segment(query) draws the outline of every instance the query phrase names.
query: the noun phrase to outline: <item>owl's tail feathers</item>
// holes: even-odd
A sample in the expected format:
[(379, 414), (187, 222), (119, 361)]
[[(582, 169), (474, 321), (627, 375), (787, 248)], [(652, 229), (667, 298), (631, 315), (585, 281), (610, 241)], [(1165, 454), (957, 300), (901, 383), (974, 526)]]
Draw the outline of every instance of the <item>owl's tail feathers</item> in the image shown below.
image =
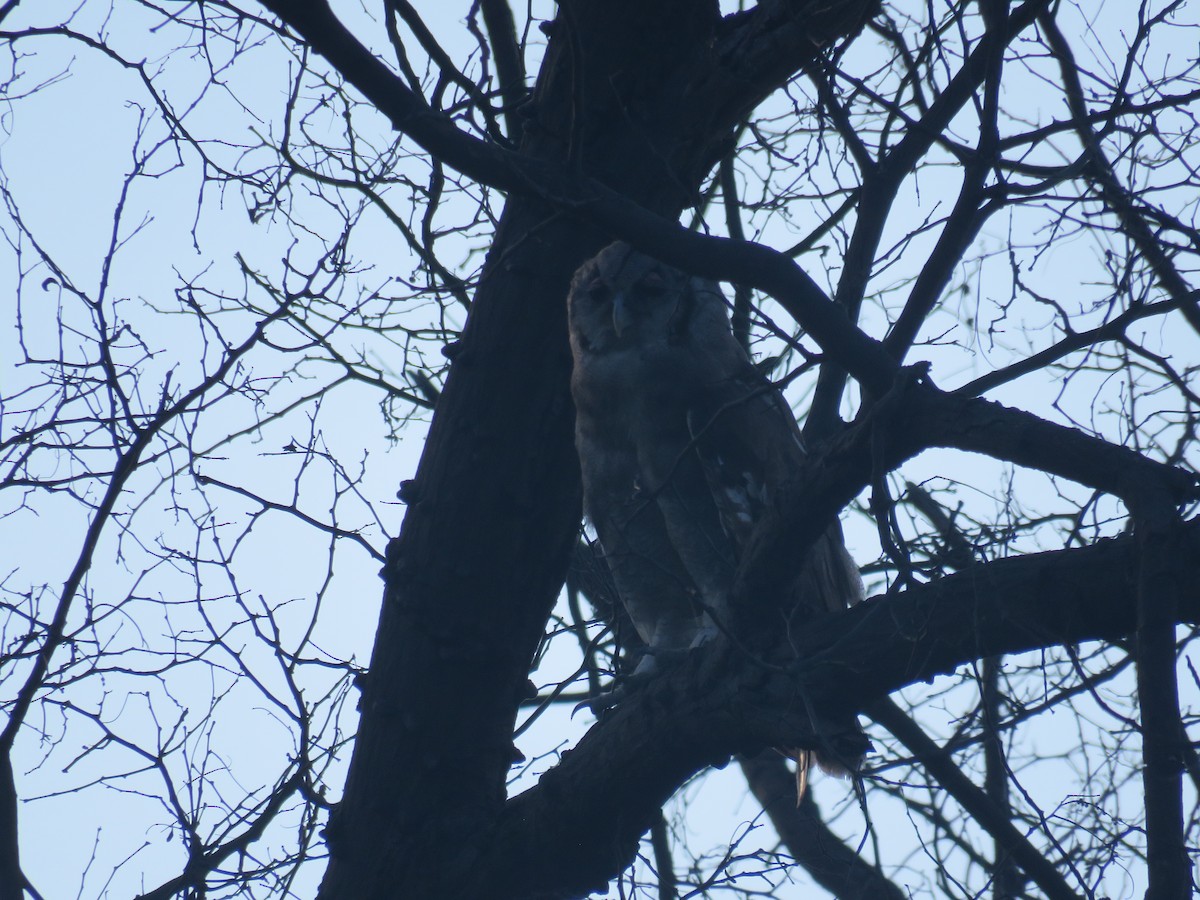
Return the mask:
[(806, 793), (811, 769), (814, 764), (825, 774), (841, 778), (857, 777), (867, 752), (873, 747), (863, 731), (856, 729), (838, 735), (830, 744), (819, 750), (792, 748), (784, 752), (796, 760), (796, 802), (798, 808)]
[(807, 790), (809, 771), (816, 755), (815, 751), (798, 748), (793, 748), (784, 752), (788, 755), (794, 757), (796, 764), (795, 776), (796, 782), (796, 805), (798, 809)]

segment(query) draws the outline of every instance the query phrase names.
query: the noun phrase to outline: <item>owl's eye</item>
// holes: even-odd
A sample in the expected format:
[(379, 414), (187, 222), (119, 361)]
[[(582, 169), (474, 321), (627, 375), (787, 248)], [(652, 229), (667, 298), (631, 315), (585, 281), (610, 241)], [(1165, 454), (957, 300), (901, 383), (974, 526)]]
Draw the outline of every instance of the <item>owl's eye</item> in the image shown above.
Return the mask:
[(595, 303), (602, 303), (607, 301), (610, 296), (610, 288), (603, 282), (597, 281), (590, 285), (587, 292), (588, 299)]

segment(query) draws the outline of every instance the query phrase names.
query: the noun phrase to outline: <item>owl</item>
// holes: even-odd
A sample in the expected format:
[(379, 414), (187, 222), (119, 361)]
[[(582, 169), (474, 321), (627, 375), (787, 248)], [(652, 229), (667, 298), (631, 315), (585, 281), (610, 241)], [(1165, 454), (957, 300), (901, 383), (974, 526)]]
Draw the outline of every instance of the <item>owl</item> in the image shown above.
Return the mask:
[[(568, 298), (577, 444), (583, 481), (585, 512), (595, 530), (618, 594), (647, 650), (631, 678), (649, 677), (660, 664), (710, 640), (738, 614), (728, 603), (739, 556), (775, 491), (793, 476), (805, 454), (798, 426), (782, 395), (759, 374), (731, 332), (726, 302), (716, 283), (684, 274), (618, 242), (610, 245), (576, 272)], [(791, 591), (791, 624), (859, 602), (863, 595), (862, 581), (842, 542), (836, 519), (809, 552)], [(856, 768), (863, 751), (837, 752), (831, 747), (866, 745), (856, 721), (834, 723), (828, 730), (853, 736), (813, 752), (797, 752), (801, 777), (812, 757), (827, 770), (842, 774)]]

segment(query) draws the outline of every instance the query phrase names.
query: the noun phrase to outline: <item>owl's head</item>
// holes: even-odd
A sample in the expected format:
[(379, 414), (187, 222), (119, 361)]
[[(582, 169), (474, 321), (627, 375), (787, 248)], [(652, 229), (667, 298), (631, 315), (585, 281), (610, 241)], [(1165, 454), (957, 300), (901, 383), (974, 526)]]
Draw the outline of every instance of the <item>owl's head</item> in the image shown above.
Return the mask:
[(715, 283), (690, 276), (635, 250), (623, 241), (608, 246), (576, 271), (568, 298), (572, 346), (576, 356), (637, 348), (644, 350), (665, 349), (694, 341), (696, 335), (730, 330), (724, 297)]

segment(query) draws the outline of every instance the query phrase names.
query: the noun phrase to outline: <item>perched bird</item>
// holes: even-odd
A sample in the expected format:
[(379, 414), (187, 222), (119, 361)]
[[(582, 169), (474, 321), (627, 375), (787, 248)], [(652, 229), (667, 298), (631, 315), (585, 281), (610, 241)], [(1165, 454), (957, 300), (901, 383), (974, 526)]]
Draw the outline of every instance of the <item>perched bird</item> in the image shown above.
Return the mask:
[[(663, 662), (711, 639), (738, 614), (728, 603), (739, 556), (773, 495), (796, 471), (805, 453), (796, 421), (780, 392), (759, 374), (732, 334), (725, 300), (717, 283), (690, 276), (617, 242), (578, 269), (569, 294), (570, 339), (574, 361), (572, 391), (576, 407), (576, 439), (583, 479), (585, 512), (594, 527), (618, 593), (648, 651), (631, 677), (646, 678)], [(859, 573), (844, 547), (836, 519), (806, 556), (788, 599), (792, 624), (857, 603), (864, 595)], [(867, 742), (855, 720), (822, 725), (822, 731), (838, 732), (816, 749), (795, 751), (801, 792), (811, 760), (837, 775), (856, 770)]]

